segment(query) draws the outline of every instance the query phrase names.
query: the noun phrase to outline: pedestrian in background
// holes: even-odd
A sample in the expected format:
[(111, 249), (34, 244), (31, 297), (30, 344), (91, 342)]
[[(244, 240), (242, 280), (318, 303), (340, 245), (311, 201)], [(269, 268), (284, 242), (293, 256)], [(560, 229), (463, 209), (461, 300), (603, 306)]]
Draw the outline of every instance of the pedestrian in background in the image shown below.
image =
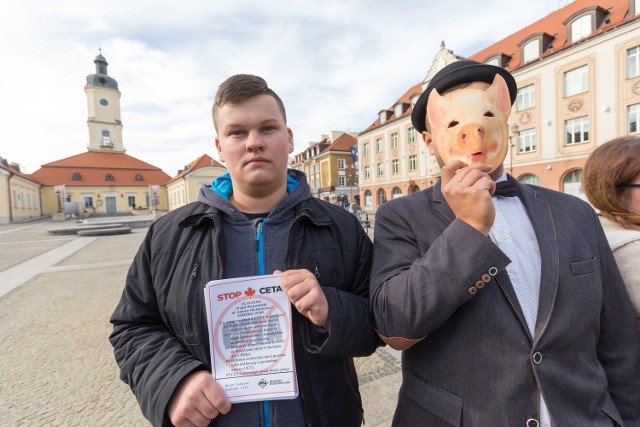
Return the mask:
[(640, 329), (640, 137), (628, 136), (614, 139), (596, 148), (588, 158), (583, 171), (582, 183), (584, 192), (591, 203), (599, 212), (599, 218), (621, 273), (635, 310), (636, 319)]

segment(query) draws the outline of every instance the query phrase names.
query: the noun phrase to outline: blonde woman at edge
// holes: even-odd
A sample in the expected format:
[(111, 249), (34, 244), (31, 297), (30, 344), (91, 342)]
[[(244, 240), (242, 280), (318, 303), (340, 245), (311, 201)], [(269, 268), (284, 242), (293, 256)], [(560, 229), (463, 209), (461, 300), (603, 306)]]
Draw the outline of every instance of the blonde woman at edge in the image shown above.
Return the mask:
[(640, 329), (640, 270), (639, 266), (640, 256), (640, 137), (627, 136), (614, 139), (597, 148), (589, 157), (584, 168), (582, 180), (584, 192), (593, 206), (600, 211), (599, 216), (609, 244), (613, 252), (634, 307), (637, 322)]

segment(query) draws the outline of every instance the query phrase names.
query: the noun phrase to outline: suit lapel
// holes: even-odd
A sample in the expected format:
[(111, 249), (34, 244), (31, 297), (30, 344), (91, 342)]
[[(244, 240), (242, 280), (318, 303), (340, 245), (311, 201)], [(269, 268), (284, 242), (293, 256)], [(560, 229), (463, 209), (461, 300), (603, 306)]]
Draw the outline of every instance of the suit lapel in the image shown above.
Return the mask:
[(535, 340), (539, 340), (548, 325), (554, 305), (558, 287), (559, 267), (559, 257), (556, 231), (548, 202), (540, 198), (540, 194), (530, 187), (519, 184), (523, 196), (522, 200), (534, 230), (539, 246), (541, 261), (541, 278), (539, 300), (535, 332)]

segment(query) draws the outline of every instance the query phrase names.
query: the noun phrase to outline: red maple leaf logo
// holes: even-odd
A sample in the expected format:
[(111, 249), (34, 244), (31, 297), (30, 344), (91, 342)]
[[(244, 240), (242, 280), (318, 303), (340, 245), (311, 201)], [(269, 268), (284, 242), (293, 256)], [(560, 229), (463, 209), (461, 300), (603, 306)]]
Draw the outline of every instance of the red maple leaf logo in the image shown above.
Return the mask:
[(250, 286), (244, 293), (249, 297), (253, 296), (255, 294), (255, 290), (253, 290)]

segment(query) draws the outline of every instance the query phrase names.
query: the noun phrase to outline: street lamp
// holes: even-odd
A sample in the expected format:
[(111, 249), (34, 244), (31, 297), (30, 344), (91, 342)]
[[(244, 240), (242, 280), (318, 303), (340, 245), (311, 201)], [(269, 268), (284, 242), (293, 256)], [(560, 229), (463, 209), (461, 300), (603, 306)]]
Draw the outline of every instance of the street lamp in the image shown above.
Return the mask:
[(510, 141), (509, 153), (510, 155), (510, 173), (513, 177), (513, 150), (517, 143), (517, 137), (519, 126), (515, 123), (513, 123), (510, 127), (511, 132), (511, 136), (509, 137)]

